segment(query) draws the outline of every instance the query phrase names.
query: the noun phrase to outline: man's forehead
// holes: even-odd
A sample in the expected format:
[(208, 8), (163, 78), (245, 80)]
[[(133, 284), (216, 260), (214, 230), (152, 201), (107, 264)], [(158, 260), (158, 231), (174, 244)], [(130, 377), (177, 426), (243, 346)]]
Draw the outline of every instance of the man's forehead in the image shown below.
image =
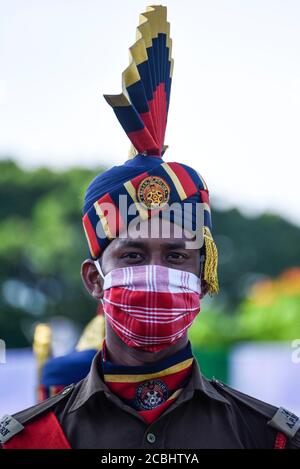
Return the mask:
[(119, 239), (138, 240), (160, 240), (168, 242), (175, 242), (189, 240), (193, 239), (194, 234), (185, 228), (178, 224), (158, 216), (154, 216), (149, 219), (145, 220), (139, 221), (135, 224), (129, 226), (127, 230), (119, 235)]
[(166, 220), (159, 219), (159, 221), (153, 222), (151, 224), (151, 219), (149, 220), (144, 220), (135, 225), (134, 228), (129, 227), (129, 229), (121, 233), (113, 242), (114, 248), (129, 247), (137, 247), (141, 248), (155, 244), (166, 249), (186, 249), (186, 241), (191, 240), (193, 237), (190, 232), (186, 233), (182, 227)]

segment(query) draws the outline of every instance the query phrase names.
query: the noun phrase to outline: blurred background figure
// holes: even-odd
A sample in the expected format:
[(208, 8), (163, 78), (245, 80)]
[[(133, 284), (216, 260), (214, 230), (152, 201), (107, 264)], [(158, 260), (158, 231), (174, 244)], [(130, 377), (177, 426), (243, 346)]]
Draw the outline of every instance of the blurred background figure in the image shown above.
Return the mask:
[(85, 328), (74, 350), (68, 354), (52, 358), (49, 358), (51, 354), (51, 330), (50, 326), (43, 324), (39, 324), (36, 328), (34, 338), (33, 350), (34, 350), (37, 362), (38, 384), (37, 401), (42, 401), (58, 393), (66, 386), (79, 381), (88, 374), (92, 360), (96, 352), (101, 349), (105, 334), (105, 321), (101, 303), (99, 303), (97, 310), (97, 314), (88, 324)]

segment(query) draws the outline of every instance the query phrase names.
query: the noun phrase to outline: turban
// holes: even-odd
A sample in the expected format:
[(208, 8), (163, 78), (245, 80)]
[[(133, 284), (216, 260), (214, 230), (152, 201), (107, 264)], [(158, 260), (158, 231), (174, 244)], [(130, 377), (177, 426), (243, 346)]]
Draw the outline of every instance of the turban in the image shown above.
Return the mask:
[(203, 278), (209, 293), (218, 293), (217, 262), (217, 249), (213, 239), (208, 188), (202, 176), (194, 169), (182, 163), (176, 162), (165, 162), (163, 156), (166, 149), (164, 142), (170, 98), (173, 71), (172, 42), (170, 35), (170, 26), (166, 17), (166, 6), (152, 6), (140, 16), (140, 23), (137, 29), (136, 41), (130, 49), (130, 64), (122, 74), (122, 93), (118, 95), (104, 95), (131, 142), (130, 158), (122, 165), (115, 166), (100, 174), (91, 182), (86, 192), (83, 210), (83, 224), (92, 260), (99, 258), (107, 245), (125, 229), (137, 213), (130, 212), (129, 207), (134, 205), (140, 219), (145, 220), (163, 211), (174, 204), (191, 207), (191, 217), (194, 227), (196, 217), (195, 204), (203, 204), (203, 222), (201, 226), (204, 241), (201, 251), (204, 261)]

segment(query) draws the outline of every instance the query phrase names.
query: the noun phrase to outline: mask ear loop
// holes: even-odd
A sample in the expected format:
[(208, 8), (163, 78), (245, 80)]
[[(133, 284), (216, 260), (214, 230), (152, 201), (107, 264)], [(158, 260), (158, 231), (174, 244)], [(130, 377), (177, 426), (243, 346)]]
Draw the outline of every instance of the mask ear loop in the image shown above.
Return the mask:
[(94, 263), (99, 273), (103, 280), (105, 279), (105, 275), (104, 275), (102, 270), (101, 267), (99, 258), (95, 260), (94, 259)]
[[(102, 270), (100, 263), (100, 259), (99, 258), (95, 260), (94, 259), (94, 263), (96, 267), (98, 272), (104, 281), (105, 277), (105, 276)], [(103, 310), (104, 312), (104, 303), (103, 298), (99, 298), (101, 299), (99, 301), (101, 302)]]

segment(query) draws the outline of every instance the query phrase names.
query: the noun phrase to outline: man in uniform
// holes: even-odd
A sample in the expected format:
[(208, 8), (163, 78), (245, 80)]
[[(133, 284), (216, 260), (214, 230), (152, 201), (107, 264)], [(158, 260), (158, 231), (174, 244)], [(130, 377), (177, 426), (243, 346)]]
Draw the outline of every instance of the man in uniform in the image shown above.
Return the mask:
[(130, 49), (132, 61), (123, 74), (123, 94), (106, 97), (133, 145), (133, 157), (123, 165), (114, 167), (95, 178), (87, 189), (83, 211), (83, 223), (90, 250), (90, 258), (84, 261), (82, 267), (83, 282), (92, 296), (103, 304), (106, 323), (106, 333), (102, 348), (94, 357), (88, 376), (78, 383), (69, 386), (57, 395), (12, 416), (4, 416), (0, 425), (1, 442), (4, 448), (138, 448), (151, 449), (250, 448), (300, 448), (300, 419), (286, 409), (278, 408), (241, 393), (216, 380), (208, 380), (202, 375), (188, 338), (188, 330), (200, 311), (200, 302), (204, 295), (218, 293), (217, 266), (217, 250), (212, 235), (208, 189), (202, 177), (193, 169), (181, 163), (166, 162), (162, 159), (172, 76), (171, 42), (165, 7), (155, 5), (141, 15), (136, 42)]

